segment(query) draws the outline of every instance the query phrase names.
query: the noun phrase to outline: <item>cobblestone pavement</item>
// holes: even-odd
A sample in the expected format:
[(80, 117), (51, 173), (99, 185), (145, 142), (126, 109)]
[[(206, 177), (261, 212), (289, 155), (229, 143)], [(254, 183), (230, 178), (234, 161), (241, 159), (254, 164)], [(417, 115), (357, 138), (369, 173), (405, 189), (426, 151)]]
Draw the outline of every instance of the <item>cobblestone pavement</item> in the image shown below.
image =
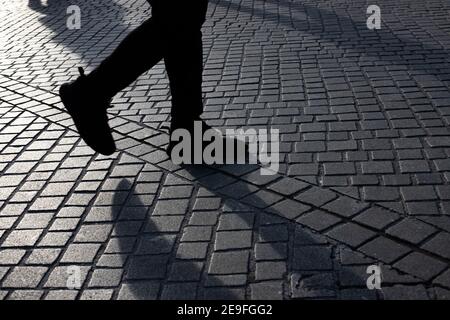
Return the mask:
[[(0, 1), (0, 298), (9, 299), (310, 299), (450, 299), (450, 179), (449, 90), (450, 4), (446, 1), (409, 1), (305, 0), (211, 0), (205, 31), (205, 117), (212, 126), (223, 127), (279, 128), (282, 134), (280, 174), (262, 177), (257, 166), (178, 167), (172, 164), (163, 151), (169, 137), (159, 129), (169, 121), (169, 90), (163, 64), (157, 66), (116, 97), (109, 116), (120, 151), (110, 157), (99, 156), (84, 145), (55, 93), (59, 84), (76, 76), (76, 66), (94, 67), (117, 45), (118, 41), (151, 13), (144, 0), (48, 1), (48, 7), (35, 0)], [(370, 3), (381, 6), (383, 22), (381, 30), (366, 29), (366, 8)], [(82, 13), (82, 30), (66, 30), (66, 7), (78, 3)], [(382, 270), (382, 290), (368, 290), (366, 267), (377, 264)], [(74, 275), (79, 276), (81, 288), (68, 288)]]

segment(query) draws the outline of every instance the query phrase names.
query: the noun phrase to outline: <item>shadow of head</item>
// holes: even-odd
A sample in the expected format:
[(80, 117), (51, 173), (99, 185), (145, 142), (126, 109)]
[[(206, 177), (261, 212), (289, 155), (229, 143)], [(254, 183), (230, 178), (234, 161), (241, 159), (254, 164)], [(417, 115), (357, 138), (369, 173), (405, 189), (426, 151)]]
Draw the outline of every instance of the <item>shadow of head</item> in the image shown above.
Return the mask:
[[(83, 58), (91, 53), (93, 57), (104, 51), (106, 47), (111, 45), (115, 46), (117, 43), (111, 41), (127, 31), (128, 27), (124, 20), (125, 14), (125, 10), (122, 6), (122, 2), (115, 0), (98, 0), (94, 1), (84, 0), (49, 0), (45, 1), (39, 0), (29, 0), (28, 7), (34, 11), (41, 13), (38, 17), (40, 23), (55, 35), (52, 39), (53, 42), (58, 43)], [(105, 33), (105, 37), (93, 36), (93, 34)]]
[[(273, 292), (272, 298), (283, 297), (283, 290), (291, 298), (313, 298), (318, 296), (329, 299), (337, 298), (338, 294), (336, 266), (332, 256), (336, 253), (334, 248), (321, 237), (310, 232), (293, 222), (282, 218), (275, 212), (267, 214), (260, 210), (242, 204), (238, 200), (222, 197), (222, 205), (219, 211), (217, 232), (209, 242), (209, 256), (222, 252), (217, 243), (223, 240), (223, 235), (233, 235), (233, 231), (249, 231), (253, 240), (249, 247), (232, 249), (233, 252), (245, 252), (252, 255), (246, 262), (249, 269), (251, 260), (256, 261), (257, 267), (261, 271), (272, 265), (281, 266), (282, 270), (272, 278), (256, 280), (269, 280), (261, 284), (251, 283), (246, 274), (240, 274), (248, 279), (239, 288), (250, 286), (249, 293), (242, 295), (231, 285), (224, 282), (224, 277), (237, 274), (217, 273), (212, 272), (210, 259), (184, 260), (178, 254), (180, 240), (192, 212), (182, 216), (162, 215), (156, 216), (151, 213), (155, 205), (150, 206), (147, 197), (155, 197), (149, 194), (136, 196), (133, 191), (135, 186), (124, 178), (117, 187), (114, 197), (113, 213), (116, 220), (113, 236), (119, 244), (119, 250), (123, 258), (126, 271), (118, 298), (123, 299), (226, 299), (265, 298), (257, 293), (262, 288)], [(211, 169), (203, 166), (185, 166), (184, 168), (195, 181), (197, 176), (203, 180), (211, 173)], [(361, 287), (366, 285), (362, 273), (346, 268), (346, 278), (352, 278)], [(222, 182), (210, 180), (212, 187), (202, 185), (216, 196), (216, 186)], [(233, 270), (232, 261), (224, 261), (221, 270)], [(233, 242), (232, 237), (224, 240)], [(170, 224), (178, 225), (171, 229)]]

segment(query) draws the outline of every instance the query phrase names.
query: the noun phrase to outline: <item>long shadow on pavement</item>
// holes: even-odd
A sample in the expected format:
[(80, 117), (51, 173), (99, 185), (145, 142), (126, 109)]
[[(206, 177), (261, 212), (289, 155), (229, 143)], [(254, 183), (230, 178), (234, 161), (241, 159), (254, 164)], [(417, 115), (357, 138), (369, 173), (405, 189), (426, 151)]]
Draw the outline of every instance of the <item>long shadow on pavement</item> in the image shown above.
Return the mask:
[[(108, 52), (116, 47), (118, 43), (118, 38), (122, 35), (128, 33), (128, 26), (124, 20), (127, 8), (122, 7), (122, 1), (114, 0), (98, 0), (94, 1), (84, 0), (48, 0), (46, 6), (39, 0), (29, 0), (28, 7), (34, 11), (41, 13), (39, 20), (45, 27), (53, 32), (54, 36), (51, 40), (62, 45), (80, 57), (87, 64), (97, 64)], [(77, 5), (81, 11), (81, 29), (70, 30), (67, 26), (67, 21), (70, 16), (67, 12), (67, 8), (72, 5)], [(142, 10), (147, 10), (147, 3)], [(134, 1), (132, 5), (136, 5)]]
[[(449, 51), (442, 48), (396, 35), (384, 26), (378, 30), (368, 30), (365, 19), (369, 16), (365, 13), (366, 8), (365, 3), (361, 3), (361, 21), (355, 21), (347, 16), (339, 15), (334, 12), (309, 5), (301, 1), (277, 0), (253, 1), (261, 5), (247, 6), (245, 1), (239, 0), (210, 0), (210, 2), (222, 7), (260, 17), (267, 21), (277, 23), (289, 29), (300, 31), (306, 35), (311, 35), (335, 44), (339, 48), (353, 55), (349, 58), (355, 61), (355, 57), (369, 57), (395, 65), (403, 65), (410, 69), (433, 75), (447, 75), (448, 81), (448, 73), (442, 68), (450, 68), (450, 58)], [(292, 14), (288, 16), (282, 13), (267, 11), (260, 7), (265, 3), (269, 3), (291, 9)], [(434, 68), (424, 62), (428, 59), (428, 55), (432, 55), (431, 59), (441, 59), (440, 63)], [(333, 27), (337, 21), (341, 21), (339, 26), (342, 30)], [(407, 60), (408, 55), (415, 55)], [(297, 19), (294, 14), (299, 15)]]
[[(242, 295), (235, 292), (236, 287), (227, 287), (220, 276), (212, 274), (207, 275), (208, 261), (203, 265), (202, 260), (177, 260), (175, 251), (187, 222), (187, 216), (177, 217), (185, 220), (182, 228), (176, 227), (169, 232), (171, 222), (168, 220), (178, 219), (169, 212), (162, 216), (152, 216), (156, 198), (150, 210), (139, 200), (134, 197), (131, 206), (124, 205), (124, 190), (126, 190), (129, 203), (134, 187), (127, 179), (123, 179), (118, 186), (114, 198), (113, 216), (118, 218), (112, 235), (118, 237), (120, 250), (126, 256), (131, 255), (125, 262), (125, 275), (118, 299), (242, 299)], [(320, 237), (316, 238), (299, 226), (282, 218), (265, 214), (258, 210), (253, 210), (235, 201), (226, 200), (226, 206), (230, 212), (219, 214), (219, 218), (228, 213), (239, 216), (241, 227), (236, 229), (250, 230), (266, 247), (265, 251), (271, 252), (271, 256), (285, 258), (287, 269), (283, 276), (283, 282), (288, 284), (288, 273), (295, 272), (293, 298), (311, 298), (319, 296), (323, 298), (337, 298), (337, 274), (333, 273), (333, 262), (329, 245)], [(292, 249), (288, 244), (285, 234), (280, 234), (281, 226), (287, 226), (291, 230), (295, 228), (294, 245), (306, 246), (310, 250)], [(366, 285), (362, 274), (355, 274), (346, 269), (346, 276), (351, 278), (362, 288)], [(203, 177), (210, 169), (203, 167), (196, 167), (189, 172), (194, 176)], [(362, 290), (360, 298), (374, 298), (373, 292)], [(204, 289), (206, 281), (221, 289), (217, 291)], [(269, 285), (263, 290), (283, 290)], [(166, 230), (162, 231), (158, 225), (166, 224)], [(210, 239), (209, 247), (212, 248), (214, 239)], [(175, 267), (174, 261), (183, 262)], [(226, 264), (223, 268), (234, 267)], [(256, 225), (252, 217), (256, 218)], [(303, 270), (294, 270), (299, 267)]]

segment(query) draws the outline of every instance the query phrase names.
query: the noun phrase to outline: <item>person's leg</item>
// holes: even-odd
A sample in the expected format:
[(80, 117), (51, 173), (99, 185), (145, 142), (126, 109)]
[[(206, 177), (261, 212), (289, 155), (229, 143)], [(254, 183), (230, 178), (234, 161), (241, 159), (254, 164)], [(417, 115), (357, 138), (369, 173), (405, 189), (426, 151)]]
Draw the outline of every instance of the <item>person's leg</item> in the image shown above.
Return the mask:
[(200, 29), (193, 32), (181, 33), (169, 48), (164, 58), (170, 84), (172, 99), (172, 128), (176, 128), (190, 123), (194, 120), (198, 119), (203, 111), (202, 86), (203, 58), (202, 42)]
[(119, 45), (110, 56), (105, 59), (100, 65), (87, 76), (88, 80), (101, 96), (111, 98), (120, 91), (124, 89), (139, 77), (143, 73), (150, 69), (160, 61), (163, 57), (165, 36), (163, 31), (154, 18), (150, 18), (140, 26), (130, 33)]
[(165, 63), (170, 83), (172, 99), (172, 128), (184, 127), (191, 124), (194, 120), (198, 120), (203, 111), (202, 90), (203, 56), (203, 49), (201, 28), (205, 19), (207, 3), (207, 0), (197, 0), (194, 3), (188, 2), (183, 5), (179, 5), (178, 10), (168, 10), (160, 16), (166, 16), (166, 21), (173, 22), (167, 27), (169, 34), (168, 44), (165, 49), (164, 56)]

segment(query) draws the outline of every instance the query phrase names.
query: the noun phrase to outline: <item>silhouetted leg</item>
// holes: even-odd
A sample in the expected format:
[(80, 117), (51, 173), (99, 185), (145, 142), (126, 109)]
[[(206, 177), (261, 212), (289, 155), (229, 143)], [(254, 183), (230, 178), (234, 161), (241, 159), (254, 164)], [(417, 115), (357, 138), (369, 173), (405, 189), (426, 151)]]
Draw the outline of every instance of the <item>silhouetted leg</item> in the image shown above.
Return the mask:
[(163, 31), (153, 18), (150, 18), (137, 28), (130, 33), (119, 45), (110, 56), (105, 59), (94, 71), (87, 76), (89, 80), (95, 88), (99, 90), (99, 95), (111, 98), (120, 91), (124, 89), (139, 77), (143, 73), (150, 69), (160, 61), (162, 60), (166, 40)]
[(164, 58), (167, 72), (169, 77), (172, 99), (172, 127), (174, 128), (188, 124), (194, 120), (198, 119), (203, 111), (202, 90), (203, 57), (202, 40), (202, 35), (200, 30), (195, 30), (191, 31), (177, 33), (168, 48)]

